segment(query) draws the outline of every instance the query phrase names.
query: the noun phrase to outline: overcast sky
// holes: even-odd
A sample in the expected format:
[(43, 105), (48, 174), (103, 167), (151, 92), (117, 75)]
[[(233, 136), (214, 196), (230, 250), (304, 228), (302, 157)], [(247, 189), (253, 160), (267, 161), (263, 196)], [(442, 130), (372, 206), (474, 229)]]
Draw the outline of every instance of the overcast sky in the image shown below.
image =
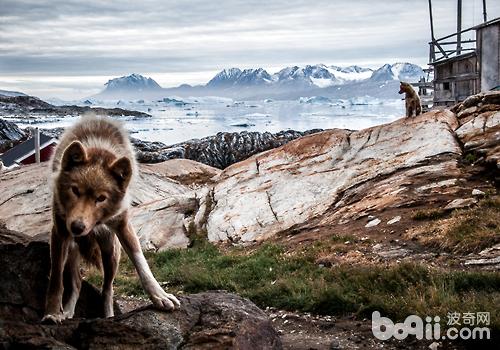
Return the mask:
[[(371, 67), (398, 61), (407, 61), (423, 65), (427, 64), (428, 42), (430, 38), (427, 0), (396, 0), (392, 1), (362, 0), (291, 0), (239, 1), (219, 0), (215, 1), (163, 0), (120, 1), (92, 0), (79, 1), (41, 0), (0, 0), (0, 89), (17, 90), (42, 97), (81, 98), (100, 91), (108, 79), (136, 72), (151, 77), (164, 87), (175, 86), (181, 83), (205, 83), (219, 70), (229, 67), (252, 68), (263, 67), (272, 73), (285, 66), (321, 63), (341, 65), (356, 64)], [(434, 0), (435, 29), (437, 37), (450, 34), (456, 30), (456, 0)], [(463, 27), (479, 24), (482, 19), (482, 0), (463, 0)], [(500, 1), (487, 1), (489, 19), (500, 16)]]

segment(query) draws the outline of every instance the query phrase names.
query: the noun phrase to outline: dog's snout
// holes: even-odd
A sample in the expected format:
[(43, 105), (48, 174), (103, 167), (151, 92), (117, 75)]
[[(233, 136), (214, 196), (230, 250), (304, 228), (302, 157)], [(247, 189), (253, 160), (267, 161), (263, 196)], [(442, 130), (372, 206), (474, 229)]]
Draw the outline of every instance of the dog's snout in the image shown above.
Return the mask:
[(79, 235), (83, 233), (85, 229), (85, 225), (82, 221), (78, 220), (76, 220), (71, 223), (71, 230), (74, 235)]

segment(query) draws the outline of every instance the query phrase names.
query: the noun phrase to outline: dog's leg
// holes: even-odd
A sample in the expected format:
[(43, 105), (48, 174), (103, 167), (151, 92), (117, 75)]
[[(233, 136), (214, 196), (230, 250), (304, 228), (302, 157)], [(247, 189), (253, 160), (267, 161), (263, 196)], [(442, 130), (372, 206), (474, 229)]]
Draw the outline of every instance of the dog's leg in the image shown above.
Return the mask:
[(69, 245), (71, 241), (71, 238), (63, 225), (58, 224), (56, 217), (54, 227), (53, 227), (50, 239), (50, 246), (51, 268), (48, 290), (47, 291), (45, 311), (45, 315), (42, 320), (42, 322), (46, 321), (58, 323), (64, 319), (62, 304), (63, 284), (63, 275), (64, 267), (67, 257)]
[(71, 286), (71, 293), (69, 298), (64, 306), (64, 314), (65, 318), (73, 318), (76, 304), (78, 300), (81, 288), (82, 281), (81, 276), (79, 263), (80, 261), (80, 255), (78, 247), (75, 243), (71, 243), (68, 254), (66, 265), (67, 272), (69, 273)]
[(104, 301), (104, 315), (108, 318), (114, 316), (113, 301), (113, 281), (116, 275), (118, 268), (120, 256), (120, 246), (117, 237), (107, 229), (102, 229), (97, 236), (97, 238), (101, 252), (102, 262), (104, 277), (103, 276), (102, 294)]
[(411, 105), (411, 104), (407, 106), (406, 116), (408, 117), (412, 117), (413, 115), (413, 109)]
[(125, 251), (133, 263), (141, 281), (142, 286), (149, 295), (151, 300), (156, 307), (167, 310), (172, 310), (180, 306), (178, 299), (173, 295), (165, 292), (154, 277), (149, 267), (141, 249), (139, 241), (129, 222), (127, 213), (125, 212), (115, 224), (116, 233)]

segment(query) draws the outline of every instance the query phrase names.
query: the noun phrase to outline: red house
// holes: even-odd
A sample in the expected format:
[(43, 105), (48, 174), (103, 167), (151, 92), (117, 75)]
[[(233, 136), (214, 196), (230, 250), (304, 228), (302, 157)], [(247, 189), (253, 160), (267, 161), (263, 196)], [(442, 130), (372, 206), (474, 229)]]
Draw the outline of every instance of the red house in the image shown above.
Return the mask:
[[(12, 148), (1, 155), (0, 154), (0, 159), (3, 163), (5, 167), (10, 167), (17, 164), (21, 164), (25, 165), (35, 163), (35, 138), (33, 137)], [(48, 161), (57, 143), (56, 139), (40, 133), (40, 162)]]

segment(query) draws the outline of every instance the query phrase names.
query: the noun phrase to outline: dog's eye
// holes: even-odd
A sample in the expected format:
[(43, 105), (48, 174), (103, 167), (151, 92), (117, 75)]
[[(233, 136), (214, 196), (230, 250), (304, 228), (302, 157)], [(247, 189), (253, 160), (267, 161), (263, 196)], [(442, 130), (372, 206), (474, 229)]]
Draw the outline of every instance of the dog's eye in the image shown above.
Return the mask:
[(76, 195), (77, 197), (80, 196), (80, 194), (79, 190), (76, 186), (72, 186), (71, 189), (75, 196)]
[(102, 195), (101, 195), (96, 198), (96, 202), (104, 202), (106, 200), (106, 196)]

